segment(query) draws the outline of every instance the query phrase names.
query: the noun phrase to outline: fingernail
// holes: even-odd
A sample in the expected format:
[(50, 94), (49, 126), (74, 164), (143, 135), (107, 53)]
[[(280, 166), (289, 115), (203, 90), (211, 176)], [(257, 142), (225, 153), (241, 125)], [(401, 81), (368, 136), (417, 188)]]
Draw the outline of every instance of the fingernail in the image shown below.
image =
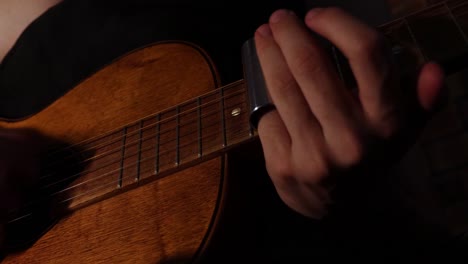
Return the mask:
[(323, 8), (315, 8), (311, 10), (307, 13), (307, 14), (305, 18), (307, 20), (312, 20), (314, 18), (325, 9)]
[(264, 37), (268, 37), (272, 35), (271, 29), (270, 28), (268, 24), (265, 24), (261, 26), (257, 29), (257, 31), (260, 35)]
[(284, 18), (291, 15), (294, 15), (294, 12), (289, 10), (282, 9), (273, 13), (271, 17), (270, 18), (270, 22), (272, 23), (276, 23), (283, 19)]

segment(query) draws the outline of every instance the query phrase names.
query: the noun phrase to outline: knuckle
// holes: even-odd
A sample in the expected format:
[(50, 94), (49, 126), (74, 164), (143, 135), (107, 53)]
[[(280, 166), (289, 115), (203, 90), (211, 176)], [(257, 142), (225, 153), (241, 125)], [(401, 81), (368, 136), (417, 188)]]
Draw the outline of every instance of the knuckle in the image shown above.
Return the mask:
[(271, 162), (267, 162), (266, 167), (269, 175), (282, 182), (288, 183), (296, 181), (295, 176), (294, 170), (290, 162), (288, 162), (284, 160), (278, 160)]
[(315, 184), (322, 182), (324, 178), (328, 177), (330, 173), (330, 165), (328, 161), (324, 158), (323, 157), (315, 159), (314, 166), (314, 172), (312, 175), (312, 183)]
[(382, 113), (375, 127), (377, 134), (380, 138), (386, 140), (390, 139), (397, 133), (398, 129), (399, 128), (397, 115), (392, 111), (389, 111)]
[(314, 44), (296, 50), (296, 52), (292, 60), (292, 64), (296, 73), (300, 76), (306, 76), (320, 74), (324, 71), (324, 65), (322, 62), (322, 58), (318, 49)]
[(343, 138), (340, 144), (336, 148), (333, 153), (335, 157), (336, 161), (340, 167), (345, 168), (350, 168), (355, 166), (361, 163), (364, 158), (365, 154), (365, 148), (364, 143), (360, 134), (350, 129), (347, 133), (343, 133)]
[(359, 164), (363, 159), (364, 155), (364, 147), (361, 141), (362, 140), (357, 139), (357, 137), (353, 137), (348, 144), (347, 150), (345, 153), (344, 158), (345, 156), (344, 162), (344, 166), (347, 167), (352, 167)]
[(312, 159), (303, 154), (303, 158), (298, 160), (299, 164), (296, 165), (297, 169), (297, 173), (298, 177), (302, 179), (302, 182), (306, 182), (312, 184), (316, 184), (322, 182), (323, 179), (329, 176), (331, 168), (328, 160), (323, 156), (318, 155)]

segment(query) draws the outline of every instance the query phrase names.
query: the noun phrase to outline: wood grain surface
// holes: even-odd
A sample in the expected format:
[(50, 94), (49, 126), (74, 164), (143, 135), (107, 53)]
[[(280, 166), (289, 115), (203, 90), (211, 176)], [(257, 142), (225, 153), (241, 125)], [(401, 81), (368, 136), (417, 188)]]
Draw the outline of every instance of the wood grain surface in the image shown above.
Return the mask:
[[(158, 180), (114, 197), (81, 209), (62, 219), (30, 248), (23, 252), (7, 256), (4, 263), (163, 263), (176, 260), (183, 262), (192, 258), (202, 243), (209, 229), (216, 206), (222, 177), (221, 172), (222, 166), (221, 157), (192, 168)], [(179, 43), (160, 43), (139, 50), (120, 59), (99, 71), (39, 113), (20, 122), (0, 122), (0, 128), (28, 128), (36, 130), (46, 137), (73, 144), (123, 126), (131, 122), (180, 103), (214, 89), (218, 84), (217, 75), (208, 59), (202, 51), (187, 44)]]

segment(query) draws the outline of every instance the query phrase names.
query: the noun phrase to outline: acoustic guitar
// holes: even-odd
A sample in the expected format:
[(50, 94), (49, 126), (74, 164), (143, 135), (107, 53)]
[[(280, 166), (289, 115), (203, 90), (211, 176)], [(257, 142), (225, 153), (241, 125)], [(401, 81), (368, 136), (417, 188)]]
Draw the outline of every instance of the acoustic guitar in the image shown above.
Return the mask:
[[(240, 81), (221, 87), (215, 68), (208, 55), (200, 48), (188, 43), (178, 42), (162, 42), (139, 49), (123, 56), (84, 80), (79, 85), (38, 113), (23, 120), (7, 120), (0, 122), (0, 128), (35, 130), (51, 145), (44, 157), (44, 165), (34, 198), (17, 211), (10, 213), (8, 238), (12, 245), (20, 245), (25, 241), (29, 242), (26, 248), (7, 254), (3, 263), (179, 263), (208, 261), (210, 252), (217, 256), (216, 249), (234, 230), (255, 216), (247, 214), (240, 222), (230, 221), (234, 211), (249, 210), (232, 204), (248, 198), (245, 187), (239, 186), (243, 176), (235, 173), (244, 163), (231, 164), (230, 152), (258, 143), (256, 133), (250, 123), (249, 99), (245, 82)], [(421, 64), (429, 60), (439, 60), (449, 72), (453, 72), (465, 67), (468, 48), (468, 6), (466, 0), (455, 0), (441, 3), (380, 27), (393, 46), (393, 53), (403, 76), (414, 76)], [(344, 82), (351, 83), (351, 75), (342, 56), (332, 49), (337, 67)], [(249, 237), (243, 237), (243, 242), (219, 263), (227, 263), (249, 243)], [(30, 233), (41, 234), (35, 239), (25, 236)], [(50, 226), (50, 219), (56, 220), (55, 225)], [(244, 158), (250, 159), (248, 152)]]

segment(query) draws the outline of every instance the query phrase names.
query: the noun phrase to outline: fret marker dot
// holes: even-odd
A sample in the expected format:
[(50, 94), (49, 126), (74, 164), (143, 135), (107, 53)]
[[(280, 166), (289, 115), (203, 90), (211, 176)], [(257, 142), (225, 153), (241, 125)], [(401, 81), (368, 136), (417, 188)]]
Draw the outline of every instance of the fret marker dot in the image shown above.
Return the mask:
[(241, 110), (240, 108), (236, 108), (232, 110), (231, 115), (234, 117), (239, 116), (241, 114)]

